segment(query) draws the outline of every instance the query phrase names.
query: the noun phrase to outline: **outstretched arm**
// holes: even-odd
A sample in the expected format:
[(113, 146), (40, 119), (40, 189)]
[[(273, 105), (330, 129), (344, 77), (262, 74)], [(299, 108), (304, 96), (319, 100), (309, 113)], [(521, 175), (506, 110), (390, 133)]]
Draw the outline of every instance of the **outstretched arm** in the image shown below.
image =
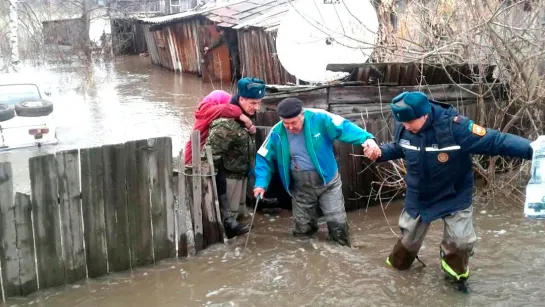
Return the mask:
[(225, 39), (223, 35), (220, 35), (206, 50), (206, 52), (209, 52), (222, 45), (225, 41)]
[(399, 145), (399, 144), (392, 142), (393, 143), (388, 143), (380, 145), (379, 147), (381, 151), (381, 156), (375, 161), (379, 162), (383, 162), (404, 158), (404, 154), (402, 149)]
[(365, 130), (354, 123), (346, 119), (341, 116), (324, 111), (325, 115), (325, 123), (327, 130), (329, 134), (332, 139), (336, 139), (342, 142), (347, 143), (361, 145), (369, 139), (374, 139), (373, 135)]
[(507, 133), (503, 133), (497, 130), (482, 127), (476, 124), (471, 120), (462, 116), (453, 117), (452, 129), (454, 136), (462, 151), (474, 154), (483, 154), (491, 156), (499, 155), (524, 159), (528, 160), (532, 160), (533, 151), (530, 140), (519, 136)]

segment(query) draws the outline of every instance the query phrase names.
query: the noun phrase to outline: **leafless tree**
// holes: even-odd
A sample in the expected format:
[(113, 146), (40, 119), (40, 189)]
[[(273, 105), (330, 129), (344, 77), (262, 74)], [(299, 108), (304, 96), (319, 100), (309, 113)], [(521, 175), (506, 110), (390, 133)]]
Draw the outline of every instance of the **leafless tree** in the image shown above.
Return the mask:
[[(378, 6), (379, 19), (382, 23), (375, 50), (374, 62), (395, 62), (432, 63), (445, 69), (447, 65), (468, 63), (477, 64), (480, 70), (468, 77), (478, 84), (479, 92), (471, 92), (478, 98), (479, 116), (473, 119), (479, 124), (505, 132), (512, 132), (534, 140), (543, 132), (545, 92), (544, 82), (545, 46), (545, 30), (544, 23), (545, 3), (541, 1), (509, 1), (485, 0), (479, 1), (445, 0), (431, 1), (421, 0), (405, 1), (381, 0)], [(502, 192), (505, 196), (521, 201), (523, 193), (522, 183), (527, 181), (529, 163), (520, 164), (497, 157), (486, 159), (475, 157), (474, 164), (476, 171), (485, 178), (489, 188), (488, 193)], [(403, 189), (403, 183), (398, 180), (403, 174), (404, 166), (398, 163), (392, 171), (391, 167), (381, 169), (383, 184), (396, 184), (398, 188)], [(483, 98), (496, 83), (502, 83), (507, 87), (506, 97), (495, 97), (494, 103), (485, 104)], [(491, 65), (496, 66), (494, 84), (488, 83), (485, 78), (486, 68)], [(498, 169), (503, 170), (503, 175), (497, 177)], [(465, 88), (459, 87), (462, 91), (470, 91)], [(457, 83), (451, 76), (452, 83)], [(393, 23), (385, 22), (392, 19)]]

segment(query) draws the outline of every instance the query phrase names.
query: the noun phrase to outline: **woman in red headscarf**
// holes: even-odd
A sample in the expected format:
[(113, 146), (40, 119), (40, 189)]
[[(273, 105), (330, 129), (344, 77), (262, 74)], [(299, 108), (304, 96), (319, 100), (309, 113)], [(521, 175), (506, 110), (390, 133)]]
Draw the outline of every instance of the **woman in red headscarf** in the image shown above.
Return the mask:
[[(231, 96), (230, 94), (222, 90), (214, 90), (202, 99), (195, 112), (195, 122), (192, 130), (200, 130), (200, 150), (204, 146), (209, 134), (210, 123), (219, 118), (237, 118), (244, 123), (251, 133), (255, 133), (255, 127), (250, 119), (245, 115), (243, 113), (240, 107), (234, 104), (230, 104)], [(185, 165), (190, 165), (192, 160), (192, 152), (191, 139), (186, 144), (184, 152), (185, 160)]]

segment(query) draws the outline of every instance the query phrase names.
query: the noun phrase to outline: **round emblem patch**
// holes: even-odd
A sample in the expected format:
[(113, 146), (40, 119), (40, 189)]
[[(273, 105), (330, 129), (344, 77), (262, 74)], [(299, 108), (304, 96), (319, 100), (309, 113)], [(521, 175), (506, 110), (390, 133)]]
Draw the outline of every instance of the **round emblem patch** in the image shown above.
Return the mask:
[(447, 153), (439, 153), (437, 157), (438, 161), (443, 163), (448, 161), (449, 157)]
[(472, 133), (474, 134), (482, 137), (483, 136), (486, 134), (486, 129), (478, 125), (474, 124), (473, 123), (472, 129)]

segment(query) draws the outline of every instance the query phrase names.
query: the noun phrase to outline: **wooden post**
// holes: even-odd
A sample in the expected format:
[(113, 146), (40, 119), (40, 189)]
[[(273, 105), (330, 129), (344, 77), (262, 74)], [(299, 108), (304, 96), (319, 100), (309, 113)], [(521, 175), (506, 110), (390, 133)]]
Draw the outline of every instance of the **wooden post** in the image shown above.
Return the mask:
[(104, 185), (103, 181), (105, 177), (103, 162), (102, 147), (95, 147), (91, 148), (82, 149), (80, 153), (81, 157), (81, 188), (84, 226), (84, 235), (88, 275), (91, 278), (103, 276), (108, 273), (108, 261), (106, 237), (106, 229), (104, 205)]
[(150, 196), (149, 173), (149, 156), (150, 154), (147, 140), (138, 140), (125, 143), (126, 151), (126, 157), (127, 175), (126, 179), (127, 193), (127, 207), (129, 226), (129, 244), (131, 255), (131, 267), (136, 267), (146, 265), (153, 263), (153, 248), (151, 230)]
[(20, 295), (25, 296), (38, 290), (38, 283), (35, 262), (34, 238), (32, 228), (32, 208), (30, 195), (19, 193), (15, 194), (14, 212), (15, 210), (15, 223), (16, 227), (19, 268)]
[(18, 193), (17, 192), (14, 203), (13, 190), (13, 181), (11, 164), (8, 162), (0, 162), (0, 254), (2, 273), (3, 288), (4, 292), (3, 301), (8, 297), (26, 295), (38, 289), (36, 270), (34, 260), (34, 250), (31, 219), (31, 209), (30, 196)]
[(214, 202), (214, 207), (216, 215), (218, 230), (222, 241), (225, 243), (227, 242), (226, 236), (220, 209), (219, 204), (219, 198), (217, 190), (217, 185), (215, 175), (215, 169), (212, 156), (212, 151), (210, 146), (206, 146), (206, 154), (208, 163), (210, 166), (211, 175), (212, 179), (212, 183)]
[(37, 156), (29, 159), (29, 169), (31, 185), (32, 199), (32, 207), (38, 271), (39, 288), (41, 289), (65, 285), (65, 274), (61, 243), (60, 221), (59, 216), (58, 185), (58, 181), (56, 172), (55, 157), (52, 153), (47, 155)]
[(222, 241), (222, 237), (217, 222), (217, 216), (214, 207), (215, 200), (212, 181), (211, 177), (210, 166), (206, 163), (201, 166), (201, 177), (193, 179), (199, 179), (202, 183), (202, 203), (201, 201), (203, 216), (202, 222), (203, 224), (203, 247), (205, 248), (215, 243)]
[(186, 192), (187, 185), (186, 184), (187, 179), (186, 174), (184, 155), (182, 150), (180, 153), (180, 169), (178, 177), (178, 205), (177, 214), (179, 243), (178, 246), (178, 257), (195, 256), (195, 244), (191, 211), (187, 201)]
[(7, 162), (1, 162), (0, 167), (0, 251), (2, 274), (2, 283), (4, 291), (3, 300), (5, 303), (5, 298), (16, 295), (20, 292), (18, 279), (19, 273), (19, 266), (17, 254), (16, 237), (16, 231), (14, 222), (13, 199), (13, 180), (11, 163)]
[(171, 138), (164, 137), (162, 138), (148, 139), (149, 153), (150, 151), (149, 162), (149, 179), (151, 194), (151, 205), (153, 232), (154, 260), (157, 261), (175, 256), (175, 246), (174, 227), (175, 223), (174, 214), (173, 174), (172, 159), (172, 145)]
[(192, 182), (193, 198), (193, 212), (192, 210), (193, 217), (195, 240), (195, 247), (197, 252), (203, 249), (203, 236), (202, 213), (201, 205), (202, 195), (202, 187), (200, 178), (201, 174), (200, 139), (200, 131), (194, 130), (191, 135), (192, 153), (192, 174), (193, 178)]
[(126, 165), (126, 149), (124, 144), (115, 144), (102, 147), (102, 156), (104, 172), (103, 180), (104, 198), (104, 207), (107, 249), (108, 257), (108, 271), (113, 272), (124, 271), (130, 269), (129, 238), (126, 181), (127, 170)]
[(135, 258), (136, 258), (136, 250), (138, 242), (136, 231), (136, 225), (137, 221), (135, 212), (137, 199), (137, 180), (136, 176), (137, 172), (136, 155), (136, 151), (137, 145), (136, 141), (125, 142), (126, 162), (126, 185), (127, 207), (127, 214), (129, 237), (129, 248), (131, 264), (131, 268), (137, 266)]
[(80, 177), (79, 172), (80, 168), (79, 161), (79, 154), (78, 150), (70, 150), (56, 153), (56, 168), (58, 179), (58, 189), (60, 205), (63, 240), (66, 283), (72, 283), (86, 278), (87, 274), (86, 269), (84, 242), (84, 231), (82, 222), (81, 201)]

